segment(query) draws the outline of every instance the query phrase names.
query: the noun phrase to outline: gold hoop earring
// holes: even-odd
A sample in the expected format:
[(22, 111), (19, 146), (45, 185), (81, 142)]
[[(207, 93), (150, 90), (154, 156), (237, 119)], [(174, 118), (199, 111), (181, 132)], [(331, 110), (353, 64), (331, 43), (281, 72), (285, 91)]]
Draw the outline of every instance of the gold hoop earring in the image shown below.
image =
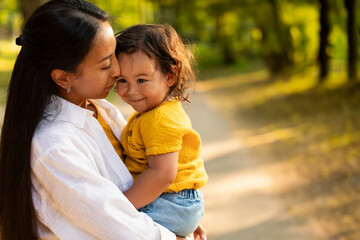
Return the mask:
[(69, 87), (66, 89), (66, 93), (70, 93), (71, 91), (71, 87)]

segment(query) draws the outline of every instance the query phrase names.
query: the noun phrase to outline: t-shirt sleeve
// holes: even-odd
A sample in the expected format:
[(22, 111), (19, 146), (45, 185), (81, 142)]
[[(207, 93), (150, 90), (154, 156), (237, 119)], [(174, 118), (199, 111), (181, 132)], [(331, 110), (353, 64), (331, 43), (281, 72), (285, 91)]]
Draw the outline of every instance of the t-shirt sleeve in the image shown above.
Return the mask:
[(182, 148), (182, 143), (183, 137), (186, 131), (182, 123), (182, 119), (176, 112), (170, 111), (161, 111), (153, 115), (151, 119), (147, 120), (144, 119), (141, 125), (141, 134), (144, 141), (145, 146), (146, 150), (146, 155), (155, 155), (168, 153), (178, 151)]

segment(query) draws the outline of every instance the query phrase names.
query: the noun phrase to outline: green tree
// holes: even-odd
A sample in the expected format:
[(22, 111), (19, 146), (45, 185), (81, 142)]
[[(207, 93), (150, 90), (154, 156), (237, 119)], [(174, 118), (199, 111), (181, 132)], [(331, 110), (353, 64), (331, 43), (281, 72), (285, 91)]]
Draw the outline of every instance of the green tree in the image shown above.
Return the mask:
[(11, 37), (18, 33), (19, 27), (21, 23), (21, 16), (18, 12), (18, 0), (4, 0), (0, 1), (0, 37), (2, 38), (6, 38)]
[(274, 75), (286, 73), (293, 65), (293, 55), (294, 50), (290, 33), (289, 28), (283, 21), (282, 17), (281, 5), (282, 3), (275, 0), (268, 0), (266, 1), (256, 1), (256, 7), (249, 8), (251, 17), (255, 23), (256, 27), (261, 33), (261, 37), (259, 37), (259, 51), (265, 65), (269, 71)]
[(19, 0), (19, 5), (25, 22), (35, 10), (37, 8), (44, 3), (48, 1), (49, 0)]
[[(236, 57), (234, 45), (234, 40), (236, 31), (233, 30), (237, 28), (235, 24), (228, 21), (233, 20), (233, 15), (236, 10), (239, 6), (232, 1), (226, 0), (222, 1), (213, 1), (209, 3), (207, 7), (210, 19), (213, 19), (214, 24), (213, 37), (214, 42), (219, 46), (222, 54), (223, 59), (223, 63), (228, 64), (232, 64), (236, 62)], [(241, 16), (237, 15), (238, 20)]]
[(356, 9), (356, 1), (354, 0), (345, 0), (345, 5), (347, 13), (347, 26), (348, 48), (348, 58), (347, 62), (348, 66), (348, 79), (351, 81), (356, 81), (357, 79), (357, 71), (356, 67), (357, 53), (357, 24), (355, 11)]
[(320, 29), (320, 41), (318, 57), (320, 67), (320, 71), (319, 78), (320, 82), (323, 82), (327, 76), (329, 72), (329, 60), (330, 58), (327, 49), (329, 46), (329, 39), (328, 41), (330, 31), (329, 14), (329, 4), (328, 0), (319, 0), (320, 6), (320, 19), (319, 17), (321, 31)]

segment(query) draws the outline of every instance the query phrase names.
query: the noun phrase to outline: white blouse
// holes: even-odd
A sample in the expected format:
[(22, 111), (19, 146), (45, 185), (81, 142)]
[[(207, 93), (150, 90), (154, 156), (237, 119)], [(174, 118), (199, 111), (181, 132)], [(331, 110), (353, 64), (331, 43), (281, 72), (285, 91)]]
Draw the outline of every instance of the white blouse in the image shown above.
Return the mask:
[[(41, 239), (74, 239), (78, 240), (97, 239), (135, 240), (175, 239), (175, 235), (165, 228), (154, 222), (146, 214), (138, 212), (121, 192), (127, 190), (132, 184), (132, 178), (128, 171), (114, 149), (98, 121), (92, 116), (93, 112), (75, 105), (59, 97), (54, 96), (45, 111), (44, 119), (40, 123), (34, 135), (32, 143), (32, 162), (33, 200), (38, 216), (38, 231)], [(121, 137), (121, 132), (126, 122), (118, 110), (111, 104), (105, 100), (92, 100), (117, 137)]]

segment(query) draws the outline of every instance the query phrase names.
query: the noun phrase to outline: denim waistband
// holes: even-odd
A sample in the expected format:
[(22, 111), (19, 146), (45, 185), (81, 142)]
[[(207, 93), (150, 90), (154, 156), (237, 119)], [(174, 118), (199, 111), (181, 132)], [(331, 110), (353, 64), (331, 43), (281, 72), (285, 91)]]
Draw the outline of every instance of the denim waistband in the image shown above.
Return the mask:
[(200, 190), (190, 189), (186, 189), (182, 190), (178, 192), (168, 192), (166, 193), (172, 194), (176, 194), (184, 196), (190, 198), (198, 199), (199, 198), (203, 198), (203, 195), (201, 191)]

